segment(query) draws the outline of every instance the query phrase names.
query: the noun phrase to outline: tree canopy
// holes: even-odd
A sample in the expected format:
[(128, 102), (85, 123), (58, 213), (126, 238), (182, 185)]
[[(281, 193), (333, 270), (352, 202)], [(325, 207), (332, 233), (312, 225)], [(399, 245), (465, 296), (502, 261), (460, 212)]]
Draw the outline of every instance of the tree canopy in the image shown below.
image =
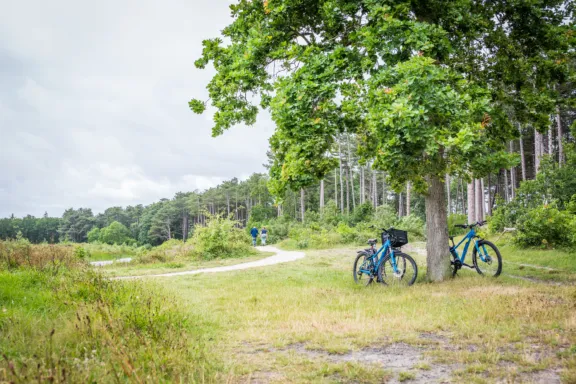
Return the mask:
[[(217, 72), (208, 85), (211, 104), (215, 107), (213, 136), (239, 123), (254, 124), (259, 107), (270, 110), (277, 129), (270, 141), (273, 163), (270, 170), (272, 191), (281, 197), (286, 188), (298, 189), (322, 178), (335, 165), (329, 153), (337, 135), (347, 132), (355, 134), (361, 139), (361, 159), (388, 173), (388, 181), (398, 188), (410, 180), (420, 192), (435, 185), (438, 193), (427, 192), (437, 203), (444, 198), (440, 182), (444, 175), (483, 176), (491, 170), (507, 166), (513, 160), (506, 152), (505, 143), (518, 133), (509, 121), (529, 121), (536, 129), (545, 130), (558, 99), (554, 85), (568, 81), (574, 40), (574, 3), (567, 1), (498, 2), (474, 0), (441, 1), (437, 0), (274, 0), (256, 1), (242, 0), (231, 6), (233, 22), (221, 32), (227, 42), (219, 38), (204, 41), (203, 55), (195, 64), (201, 69), (212, 63)], [(428, 218), (429, 233), (440, 239), (437, 246), (428, 249), (430, 276), (431, 264), (446, 271), (445, 250), (440, 244), (447, 244), (447, 232), (438, 230), (447, 223), (445, 210)], [(194, 112), (203, 113), (207, 102), (194, 99), (189, 104)], [(437, 272), (434, 279), (441, 280), (445, 272)]]

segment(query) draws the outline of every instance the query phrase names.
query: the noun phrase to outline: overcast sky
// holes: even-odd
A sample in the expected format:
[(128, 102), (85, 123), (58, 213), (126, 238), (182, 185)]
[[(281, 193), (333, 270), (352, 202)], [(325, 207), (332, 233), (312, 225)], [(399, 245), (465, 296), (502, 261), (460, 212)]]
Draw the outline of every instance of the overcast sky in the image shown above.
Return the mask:
[(163, 197), (172, 197), (175, 192), (209, 188), (230, 177), (244, 178), (255, 171), (262, 172), (273, 124), (266, 115), (261, 115), (257, 124), (251, 127), (238, 127), (217, 138), (211, 138), (212, 114), (196, 115), (187, 108), (190, 98), (207, 98), (205, 87), (213, 74), (212, 70), (197, 70), (193, 64), (201, 52), (201, 40), (216, 37), (231, 20), (228, 0), (101, 0), (97, 1), (59, 0), (0, 0), (0, 216), (33, 214), (40, 217), (46, 210), (51, 216), (59, 216), (66, 208), (91, 207), (96, 213), (114, 205), (148, 204)]

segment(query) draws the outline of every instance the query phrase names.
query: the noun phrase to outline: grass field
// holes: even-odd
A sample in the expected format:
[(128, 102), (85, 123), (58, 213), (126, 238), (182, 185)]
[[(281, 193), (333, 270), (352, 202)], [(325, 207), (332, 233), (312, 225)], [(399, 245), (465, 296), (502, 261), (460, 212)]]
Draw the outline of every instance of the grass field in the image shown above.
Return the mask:
[[(375, 284), (367, 288), (356, 286), (351, 278), (355, 249), (311, 250), (299, 261), (261, 268), (216, 274), (151, 279), (142, 282), (110, 283), (95, 278), (70, 280), (34, 275), (24, 271), (0, 274), (0, 351), (7, 356), (0, 363), (0, 380), (9, 381), (26, 373), (35, 378), (37, 362), (45, 382), (52, 376), (61, 382), (61, 368), (77, 371), (75, 378), (130, 382), (160, 382), (165, 381), (251, 383), (291, 383), (471, 382), (576, 383), (576, 255), (560, 251), (520, 250), (497, 239), (504, 258), (504, 272), (498, 279), (484, 278), (471, 271), (464, 271), (455, 279), (439, 284), (424, 283), (425, 268), (424, 243), (414, 243), (407, 250), (418, 262), (420, 276), (416, 285), (408, 288), (391, 288)], [(117, 266), (105, 271), (116, 274), (137, 274), (163, 271), (164, 266), (140, 269), (129, 266)], [(250, 258), (222, 260), (226, 265), (249, 261)], [(192, 269), (209, 265), (205, 263), (178, 267)], [(16, 375), (10, 373), (10, 361), (15, 362)], [(85, 314), (96, 321), (87, 326)]]
[[(308, 257), (300, 261), (267, 268), (236, 272), (217, 278), (210, 276), (191, 276), (175, 278), (165, 285), (172, 293), (185, 299), (192, 307), (203, 308), (202, 317), (219, 326), (220, 333), (214, 346), (223, 360), (227, 379), (233, 382), (380, 382), (388, 380), (430, 382), (448, 380), (455, 382), (576, 382), (576, 287), (567, 284), (553, 285), (510, 277), (508, 265), (499, 279), (486, 279), (471, 272), (442, 284), (423, 284), (425, 258), (414, 250), (420, 269), (420, 282), (409, 289), (392, 289), (382, 286), (358, 287), (353, 284), (351, 271), (354, 249), (307, 251)], [(537, 263), (538, 253), (533, 253), (527, 259)]]

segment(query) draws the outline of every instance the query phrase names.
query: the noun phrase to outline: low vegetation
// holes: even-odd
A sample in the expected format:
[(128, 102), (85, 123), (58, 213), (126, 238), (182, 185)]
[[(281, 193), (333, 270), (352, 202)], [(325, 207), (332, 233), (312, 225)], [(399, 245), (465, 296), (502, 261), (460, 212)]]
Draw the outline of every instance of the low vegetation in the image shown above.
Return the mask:
[(11, 382), (113, 382), (117, 381), (132, 382), (207, 382), (214, 381), (215, 357), (209, 356), (206, 341), (211, 337), (212, 327), (196, 314), (194, 308), (185, 306), (176, 298), (166, 295), (160, 286), (141, 283), (125, 283), (104, 279), (74, 255), (71, 247), (31, 246), (2, 242), (0, 252), (2, 257), (9, 253), (12, 261), (0, 268), (0, 361), (0, 380)]

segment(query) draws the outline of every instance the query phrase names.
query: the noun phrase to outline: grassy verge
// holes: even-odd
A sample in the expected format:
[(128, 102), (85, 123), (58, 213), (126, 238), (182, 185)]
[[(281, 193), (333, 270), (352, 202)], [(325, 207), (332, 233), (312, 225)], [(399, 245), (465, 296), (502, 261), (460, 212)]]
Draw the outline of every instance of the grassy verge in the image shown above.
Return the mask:
[(98, 268), (105, 274), (111, 276), (125, 276), (146, 275), (185, 271), (198, 269), (232, 265), (247, 262), (259, 260), (273, 255), (273, 252), (258, 252), (258, 255), (235, 258), (216, 259), (207, 261), (187, 258), (175, 258), (173, 261), (142, 264), (136, 261), (128, 263), (116, 263)]
[(213, 334), (213, 326), (194, 314), (193, 308), (185, 307), (176, 299), (163, 294), (159, 286), (151, 284), (111, 282), (90, 271), (62, 270), (57, 273), (41, 272), (33, 270), (19, 270), (11, 272), (0, 272), (0, 349), (2, 356), (0, 363), (0, 381), (15, 382), (162, 382), (170, 381), (191, 382), (214, 381), (214, 359), (207, 351), (206, 342)]
[[(352, 280), (351, 271), (355, 248), (307, 252), (308, 257), (296, 262), (226, 274), (225, 282), (212, 276), (185, 276), (171, 280), (169, 289), (197, 308), (209, 301), (212, 305), (204, 308), (203, 317), (219, 325), (221, 333), (214, 348), (220, 351), (230, 382), (258, 381), (267, 382), (380, 382), (393, 378), (403, 381), (415, 379), (429, 381), (515, 382), (576, 380), (576, 333), (575, 288), (571, 286), (553, 286), (517, 279), (504, 275), (497, 279), (488, 279), (471, 273), (441, 284), (419, 283), (407, 289), (391, 289), (383, 286), (357, 287)], [(425, 272), (424, 255), (413, 250), (411, 254), (418, 260), (421, 277)]]

